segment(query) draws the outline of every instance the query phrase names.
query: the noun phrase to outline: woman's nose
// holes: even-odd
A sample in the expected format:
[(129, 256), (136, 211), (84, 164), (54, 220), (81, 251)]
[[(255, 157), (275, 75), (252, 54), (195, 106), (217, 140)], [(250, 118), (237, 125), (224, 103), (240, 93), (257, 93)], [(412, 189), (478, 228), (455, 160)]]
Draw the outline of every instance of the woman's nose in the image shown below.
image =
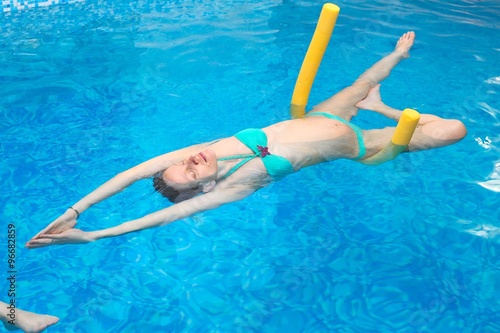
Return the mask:
[(199, 163), (199, 162), (196, 158), (196, 156), (191, 156), (190, 159), (191, 163), (195, 165), (198, 165)]

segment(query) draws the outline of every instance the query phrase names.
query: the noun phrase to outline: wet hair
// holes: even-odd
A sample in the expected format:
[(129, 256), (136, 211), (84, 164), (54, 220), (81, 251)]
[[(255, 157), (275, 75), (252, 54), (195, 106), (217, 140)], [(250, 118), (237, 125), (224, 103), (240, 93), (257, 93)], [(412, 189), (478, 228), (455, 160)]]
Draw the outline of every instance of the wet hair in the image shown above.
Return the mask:
[(192, 198), (200, 192), (198, 187), (190, 189), (180, 191), (166, 184), (161, 175), (153, 177), (153, 186), (155, 190), (161, 194), (171, 202), (176, 203)]
[(176, 198), (179, 196), (180, 192), (172, 187), (167, 185), (161, 176), (155, 176), (153, 179), (153, 185), (154, 189), (166, 198), (173, 203), (175, 203)]

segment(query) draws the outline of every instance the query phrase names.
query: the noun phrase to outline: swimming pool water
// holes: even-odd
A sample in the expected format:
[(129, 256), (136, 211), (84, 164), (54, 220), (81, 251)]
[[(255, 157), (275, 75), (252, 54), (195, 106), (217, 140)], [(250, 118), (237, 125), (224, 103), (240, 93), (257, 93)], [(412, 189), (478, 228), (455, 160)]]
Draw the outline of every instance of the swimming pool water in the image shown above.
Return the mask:
[[(451, 147), (400, 156), (395, 161), (373, 168), (343, 160), (306, 169), (243, 200), (163, 227), (82, 246), (65, 246), (27, 251), (22, 244), (84, 195), (120, 171), (166, 151), (228, 135), (247, 127), (259, 127), (288, 118), (291, 93), (322, 4), (315, 1), (186, 1), (158, 2), (64, 1), (60, 3), (3, 1), (0, 31), (0, 152), (1, 160), (0, 215), (2, 224), (15, 223), (17, 232), (17, 305), (27, 310), (59, 316), (62, 321), (47, 332), (479, 332), (500, 332), (500, 282), (499, 255), (500, 218), (499, 97), (499, 4), (495, 1), (337, 1), (342, 11), (314, 85), (308, 105), (318, 103), (355, 79), (363, 70), (392, 49), (399, 35), (408, 30), (416, 30), (417, 40), (410, 59), (400, 64), (382, 85), (382, 95), (387, 104), (462, 120), (470, 132), (463, 141)], [(150, 181), (144, 181), (83, 213), (78, 226), (86, 231), (112, 226), (164, 207), (167, 203), (153, 191)], [(353, 122), (367, 129), (391, 123), (363, 110)], [(6, 245), (7, 226), (0, 236)], [(4, 279), (0, 291), (9, 289)]]

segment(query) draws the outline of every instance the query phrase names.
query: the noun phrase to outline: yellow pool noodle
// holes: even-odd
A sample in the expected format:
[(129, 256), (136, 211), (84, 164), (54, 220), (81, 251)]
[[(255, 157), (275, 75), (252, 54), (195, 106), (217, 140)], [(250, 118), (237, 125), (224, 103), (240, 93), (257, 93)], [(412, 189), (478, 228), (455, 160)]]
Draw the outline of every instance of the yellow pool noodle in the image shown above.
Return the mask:
[(407, 108), (403, 112), (391, 140), (393, 144), (404, 146), (408, 145), (412, 137), (420, 118), (420, 114), (415, 110)]
[(311, 88), (318, 69), (331, 37), (340, 9), (338, 6), (331, 3), (326, 3), (323, 6), (316, 28), (302, 64), (295, 86), (292, 97), (290, 108), (292, 118), (298, 118), (305, 115), (305, 110), (308, 100)]
[(420, 114), (415, 110), (406, 108), (403, 112), (401, 117), (390, 141), (380, 152), (366, 159), (360, 161), (361, 163), (371, 165), (377, 165), (393, 159), (407, 148), (408, 144), (409, 144), (420, 118)]

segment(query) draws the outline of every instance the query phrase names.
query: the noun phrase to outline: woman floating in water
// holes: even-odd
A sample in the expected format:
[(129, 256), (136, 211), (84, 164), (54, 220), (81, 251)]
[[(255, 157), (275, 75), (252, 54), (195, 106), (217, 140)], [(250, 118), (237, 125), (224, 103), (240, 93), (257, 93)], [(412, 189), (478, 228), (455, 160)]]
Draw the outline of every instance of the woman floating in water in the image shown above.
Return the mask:
[[(208, 143), (193, 146), (156, 157), (119, 174), (83, 198), (25, 244), (29, 249), (55, 245), (90, 242), (103, 238), (115, 236), (166, 224), (221, 205), (244, 198), (270, 182), (305, 167), (342, 158), (361, 161), (374, 155), (384, 148), (394, 132), (394, 127), (364, 131), (349, 122), (360, 108), (374, 111), (398, 121), (402, 112), (385, 105), (380, 98), (379, 84), (401, 60), (406, 59), (415, 39), (414, 32), (407, 32), (398, 41), (394, 51), (382, 59), (364, 73), (351, 85), (315, 107), (303, 118), (280, 122), (262, 129), (249, 129), (239, 132), (235, 136)], [(170, 207), (111, 228), (88, 232), (74, 228), (81, 213), (93, 205), (115, 194), (140, 179), (153, 177), (155, 189), (176, 203)], [(417, 151), (450, 145), (462, 139), (466, 134), (465, 126), (459, 121), (443, 119), (437, 116), (424, 114), (420, 119), (407, 151)], [(59, 321), (57, 317), (41, 315), (16, 309), (16, 324), (9, 323), (9, 317), (2, 314), (0, 318), (8, 330), (20, 329), (26, 332), (40, 332)], [(7, 308), (8, 304), (0, 302), (0, 307)]]
[[(83, 198), (25, 244), (29, 249), (55, 245), (90, 242), (166, 224), (227, 203), (242, 199), (273, 181), (305, 167), (342, 158), (361, 161), (378, 153), (390, 140), (395, 128), (391, 127), (364, 131), (349, 122), (359, 109), (371, 110), (398, 121), (402, 112), (386, 105), (382, 102), (379, 91), (381, 81), (388, 77), (392, 69), (402, 60), (408, 57), (415, 38), (414, 32), (407, 32), (400, 37), (393, 52), (379, 61), (364, 73), (351, 85), (313, 108), (305, 117), (277, 123), (262, 129), (250, 129), (244, 130), (231, 137), (182, 149), (156, 157), (119, 174)], [(74, 228), (80, 215), (91, 206), (115, 194), (140, 179), (152, 177), (156, 189), (176, 204), (140, 218), (126, 222), (114, 227), (95, 231), (84, 231)], [(416, 151), (446, 146), (461, 140), (466, 134), (466, 128), (460, 120), (445, 119), (432, 115), (422, 114), (407, 151)]]

